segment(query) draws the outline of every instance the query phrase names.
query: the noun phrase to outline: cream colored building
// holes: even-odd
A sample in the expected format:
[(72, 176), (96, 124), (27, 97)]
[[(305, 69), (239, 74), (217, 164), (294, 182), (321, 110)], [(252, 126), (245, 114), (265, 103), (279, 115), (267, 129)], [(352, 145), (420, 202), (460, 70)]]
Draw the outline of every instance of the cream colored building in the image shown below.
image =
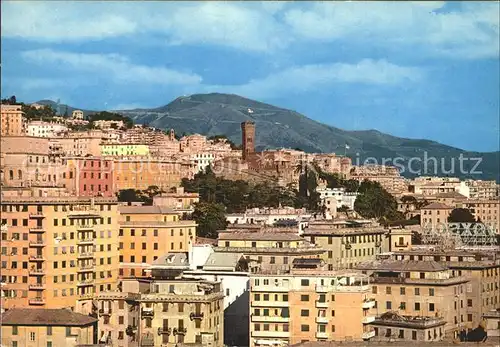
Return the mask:
[(466, 319), (467, 291), (468, 278), (451, 273), (448, 268), (434, 261), (414, 260), (384, 260), (361, 263), (356, 268), (371, 276), (372, 292), (376, 300), (376, 306), (377, 312), (396, 311), (403, 315), (415, 317), (420, 316), (425, 317), (432, 316), (441, 317), (445, 319), (444, 333), (449, 337), (453, 338), (461, 326), (463, 327)]
[(465, 184), (469, 189), (469, 197), (472, 199), (491, 199), (498, 198), (500, 190), (500, 186), (497, 182), (493, 180), (489, 181), (477, 180), (465, 180)]
[(2, 290), (5, 297), (5, 308), (39, 307), (44, 308), (75, 308), (78, 300), (87, 300), (92, 298), (94, 294), (116, 288), (118, 273), (118, 214), (116, 198), (80, 198), (68, 196), (55, 197), (15, 196), (2, 195), (1, 212), (2, 223), (8, 226), (7, 231), (2, 233), (1, 276), (4, 283)]
[(296, 259), (290, 273), (258, 274), (252, 275), (250, 281), (250, 346), (280, 346), (293, 345), (302, 341), (361, 341), (371, 339), (374, 335), (374, 331), (369, 325), (375, 318), (373, 297), (368, 277), (359, 273), (345, 272), (335, 272), (323, 270), (319, 259)]
[(24, 136), (26, 133), (26, 120), (23, 113), (21, 105), (6, 105), (2, 104), (0, 107), (1, 123), (1, 136)]
[(471, 199), (457, 203), (457, 207), (467, 208), (470, 209), (475, 218), (491, 228), (498, 234), (500, 233), (500, 198), (494, 199)]
[(174, 187), (170, 192), (162, 193), (153, 197), (153, 205), (176, 209), (177, 210), (190, 210), (194, 208), (194, 204), (199, 203), (199, 194), (195, 193), (185, 192), (183, 187)]
[(72, 113), (72, 118), (76, 120), (82, 120), (84, 119), (84, 115), (83, 111), (79, 110), (73, 110)]
[(63, 124), (53, 122), (37, 121), (32, 121), (27, 124), (27, 132), (28, 136), (35, 137), (52, 137), (59, 133), (68, 131), (68, 128)]
[(454, 207), (443, 204), (441, 203), (435, 202), (425, 206), (421, 208), (421, 226), (430, 226), (434, 228), (439, 225), (448, 223), (448, 218), (450, 214)]
[(0, 315), (1, 327), (1, 338), (2, 346), (23, 347), (37, 347), (41, 346), (54, 347), (75, 347), (83, 345), (91, 345), (95, 343), (95, 333), (97, 330), (97, 319), (65, 309), (31, 309), (13, 308), (8, 311)]

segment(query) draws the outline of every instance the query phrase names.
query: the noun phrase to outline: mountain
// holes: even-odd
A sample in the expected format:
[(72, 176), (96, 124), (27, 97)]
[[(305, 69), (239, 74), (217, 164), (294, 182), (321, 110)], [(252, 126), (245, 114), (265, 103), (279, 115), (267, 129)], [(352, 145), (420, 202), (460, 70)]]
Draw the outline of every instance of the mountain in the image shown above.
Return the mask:
[[(357, 131), (347, 131), (312, 120), (297, 112), (252, 100), (237, 95), (214, 93), (212, 94), (198, 94), (177, 98), (165, 106), (149, 109), (119, 110), (113, 111), (130, 117), (134, 122), (148, 125), (163, 129), (173, 128), (179, 134), (199, 133), (206, 135), (224, 134), (235, 143), (241, 143), (241, 134), (240, 123), (247, 120), (254, 121), (256, 125), (256, 142), (257, 150), (268, 148), (299, 148), (307, 152), (335, 152), (339, 154), (346, 154), (352, 158), (354, 164), (362, 164), (368, 158), (375, 158), (380, 165), (385, 157), (387, 165), (403, 164), (402, 174), (408, 177), (423, 175), (457, 176), (462, 178), (489, 179), (499, 180), (500, 152), (481, 153), (468, 151), (427, 140), (395, 137), (375, 130)], [(460, 170), (460, 154), (463, 159), (463, 170)], [(474, 168), (478, 160), (481, 160), (478, 167)], [(428, 158), (427, 165), (421, 164)], [(345, 149), (347, 143), (350, 149)]]
[(85, 110), (78, 108), (73, 107), (65, 104), (61, 104), (51, 100), (41, 100), (36, 102), (38, 104), (51, 106), (52, 109), (56, 111), (59, 115), (71, 117), (73, 111), (75, 110), (79, 110), (83, 111), (85, 117), (92, 113), (95, 113), (96, 111)]

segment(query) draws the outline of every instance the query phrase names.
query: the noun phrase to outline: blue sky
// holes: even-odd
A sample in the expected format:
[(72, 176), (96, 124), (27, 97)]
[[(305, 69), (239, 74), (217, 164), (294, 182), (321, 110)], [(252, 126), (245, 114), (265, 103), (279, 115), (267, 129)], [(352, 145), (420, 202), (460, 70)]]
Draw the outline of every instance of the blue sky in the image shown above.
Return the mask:
[(2, 96), (16, 95), (21, 101), (30, 102), (48, 98), (86, 109), (118, 109), (161, 106), (181, 95), (211, 92), (233, 93), (299, 111), (311, 118), (347, 130), (375, 129), (398, 136), (430, 139), (468, 150), (494, 151), (499, 149), (499, 98), (500, 92), (499, 45), (499, 4), (494, 2), (329, 2), (268, 2), (264, 3), (224, 2), (121, 2), (3, 1), (1, 17), (2, 47)]

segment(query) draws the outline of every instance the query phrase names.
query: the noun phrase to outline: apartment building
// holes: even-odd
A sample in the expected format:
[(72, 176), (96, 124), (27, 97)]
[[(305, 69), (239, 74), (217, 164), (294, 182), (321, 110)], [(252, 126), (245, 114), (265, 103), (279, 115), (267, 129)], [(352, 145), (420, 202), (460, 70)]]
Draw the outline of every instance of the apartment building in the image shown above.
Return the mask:
[(396, 251), (392, 254), (392, 258), (399, 261), (413, 260), (424, 261), (434, 261), (448, 268), (452, 276), (465, 276), (468, 280), (466, 287), (466, 304), (463, 310), (464, 322), (463, 326), (472, 329), (478, 326), (484, 314), (500, 306), (500, 255), (498, 251), (475, 249), (455, 249), (441, 250), (429, 247), (421, 247), (403, 251)]
[(65, 157), (66, 169), (62, 174), (62, 180), (65, 186), (69, 191), (78, 196), (99, 196), (110, 197), (114, 196), (114, 184), (113, 161), (100, 157)]
[(178, 254), (170, 254), (157, 260), (152, 267), (152, 280), (149, 294), (141, 294), (140, 305), (141, 318), (140, 335), (142, 346), (167, 346), (172, 347), (178, 344), (197, 344), (219, 347), (224, 345), (223, 337), (224, 325), (224, 310), (223, 305), (224, 295), (220, 283), (197, 279), (184, 278), (180, 276), (180, 271), (176, 270)]
[(5, 105), (0, 105), (1, 125), (1, 136), (24, 136), (26, 133), (26, 120), (24, 116), (21, 105)]
[(234, 231), (230, 232), (219, 232), (218, 243), (215, 252), (240, 253), (244, 254), (250, 262), (251, 271), (256, 271), (260, 268), (263, 271), (288, 271), (294, 259), (299, 258), (318, 258), (323, 254), (324, 250), (292, 232), (260, 231)]
[(2, 233), (1, 273), (2, 277), (5, 308), (39, 307), (44, 308), (74, 308), (78, 300), (90, 299), (95, 293), (113, 289), (116, 285), (118, 274), (118, 213), (116, 199), (106, 198), (57, 197), (9, 196), (3, 195), (1, 203), (1, 216), (3, 225), (7, 225), (6, 231)]
[(453, 336), (465, 322), (467, 299), (466, 286), (469, 282), (467, 278), (463, 276), (454, 275), (448, 271), (448, 268), (434, 261), (396, 260), (380, 260), (359, 264), (356, 268), (371, 276), (372, 292), (376, 300), (376, 306), (377, 312), (383, 312), (395, 310), (406, 316), (420, 316), (424, 317), (431, 316), (443, 317), (446, 322), (444, 329), (445, 335)]
[(59, 133), (68, 131), (68, 127), (63, 124), (55, 122), (37, 121), (30, 121), (27, 125), (27, 135), (31, 137), (52, 137)]
[(60, 136), (49, 138), (49, 153), (54, 155), (77, 156), (101, 156), (100, 147), (99, 147), (103, 137), (103, 133), (100, 131), (89, 131), (87, 132), (70, 132)]
[(313, 215), (304, 208), (297, 208), (289, 207), (283, 206), (285, 207), (273, 208), (251, 208), (242, 213), (227, 214), (226, 219), (229, 224), (236, 228), (240, 225), (245, 224), (255, 224), (265, 226), (273, 226), (280, 222), (285, 221), (285, 222), (294, 221), (298, 222), (298, 231), (300, 235), (307, 226), (309, 221)]
[(356, 222), (336, 221), (312, 221), (304, 232), (303, 236), (311, 243), (317, 245), (326, 251), (321, 255), (330, 271), (337, 269), (352, 268), (364, 261), (375, 259), (375, 255), (384, 251), (385, 236), (384, 235), (387, 231), (383, 227), (363, 226)]
[(373, 311), (375, 303), (372, 298), (368, 277), (359, 273), (345, 272), (335, 272), (324, 270), (319, 259), (294, 259), (293, 267), (288, 274), (252, 274), (250, 281), (250, 341), (249, 346), (291, 345), (304, 341), (357, 341), (368, 340), (374, 336), (374, 330), (368, 326), (375, 318)]
[(500, 186), (497, 182), (493, 180), (489, 181), (477, 180), (465, 180), (465, 184), (469, 189), (469, 197), (472, 199), (491, 199), (498, 198), (500, 190), (499, 191)]
[(500, 199), (472, 199), (461, 202), (457, 204), (457, 207), (467, 208), (470, 209), (475, 218), (483, 223), (487, 225), (494, 230), (497, 234), (500, 233)]
[(172, 159), (152, 158), (145, 159), (138, 157), (132, 157), (114, 160), (114, 178), (116, 191), (127, 189), (145, 190), (150, 186), (156, 186), (164, 190), (169, 190), (170, 188), (179, 186), (183, 177), (190, 177), (188, 172), (191, 172), (191, 164), (173, 160)]
[(349, 174), (349, 177), (360, 182), (366, 180), (378, 182), (385, 190), (394, 195), (399, 195), (408, 192), (408, 183), (406, 179), (400, 175), (397, 167), (381, 165), (365, 165), (361, 166), (353, 166)]
[(195, 193), (185, 192), (183, 187), (174, 187), (168, 192), (157, 195), (153, 197), (153, 205), (162, 206), (167, 208), (171, 208), (181, 210), (189, 210), (194, 208), (195, 203), (199, 202), (199, 194)]
[(387, 342), (404, 341), (431, 342), (442, 341), (444, 338), (444, 327), (446, 323), (442, 317), (429, 316), (423, 317), (407, 316), (399, 314), (397, 311), (388, 311), (377, 317), (371, 325), (374, 329), (375, 334), (373, 341)]
[(448, 218), (454, 207), (446, 205), (442, 203), (436, 202), (431, 203), (421, 208), (421, 226), (426, 226), (430, 227), (435, 228), (440, 225), (448, 223)]
[(95, 338), (97, 330), (97, 319), (65, 309), (37, 309), (13, 308), (0, 315), (1, 327), (1, 338), (2, 346), (25, 347), (36, 347), (41, 346), (54, 347), (65, 346), (73, 347), (85, 345), (92, 345), (97, 342)]
[(120, 270), (119, 272), (121, 277), (144, 277), (149, 275), (145, 272), (157, 258), (168, 253), (175, 252), (188, 252), (194, 243), (196, 236), (196, 222), (189, 220), (180, 220), (182, 213), (178, 211), (160, 206), (119, 206), (120, 215), (119, 228)]
[(149, 153), (149, 146), (144, 144), (120, 143), (115, 143), (111, 144), (101, 144), (100, 147), (102, 156), (112, 156), (116, 157), (133, 156), (147, 156)]

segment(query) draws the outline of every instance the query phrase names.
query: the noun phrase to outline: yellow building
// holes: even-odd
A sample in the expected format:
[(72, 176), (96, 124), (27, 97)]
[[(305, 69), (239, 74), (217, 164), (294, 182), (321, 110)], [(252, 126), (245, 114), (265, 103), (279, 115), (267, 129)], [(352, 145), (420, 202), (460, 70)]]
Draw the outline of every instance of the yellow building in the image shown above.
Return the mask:
[(256, 271), (258, 266), (263, 271), (288, 271), (294, 259), (299, 258), (318, 258), (324, 253), (323, 249), (312, 244), (294, 232), (240, 231), (232, 231), (218, 233), (218, 244), (215, 250), (217, 252), (242, 253), (250, 260), (252, 264), (259, 264), (253, 267), (252, 271)]
[(41, 346), (54, 347), (64, 347), (82, 345), (90, 345), (96, 343), (95, 336), (97, 329), (97, 319), (89, 316), (73, 312), (66, 309), (27, 309), (13, 308), (0, 315), (0, 321), (2, 322), (1, 333), (1, 338), (2, 346), (23, 347), (37, 347)]
[(1, 123), (1, 136), (25, 136), (27, 129), (27, 123), (21, 105), (6, 105), (2, 104), (0, 107)]
[(346, 225), (343, 220), (339, 222), (331, 221), (323, 221), (321, 222), (311, 222), (308, 227), (304, 232), (303, 236), (312, 243), (317, 245), (326, 251), (322, 257), (330, 271), (335, 269), (352, 268), (361, 262), (375, 259), (375, 255), (383, 251), (386, 230), (381, 227), (364, 227), (355, 222), (350, 226)]
[(376, 311), (381, 313), (395, 310), (406, 316), (419, 317), (435, 316), (444, 318), (445, 322), (444, 333), (451, 337), (457, 332), (460, 326), (464, 327), (466, 314), (467, 296), (466, 290), (468, 281), (466, 277), (450, 273), (446, 267), (434, 261), (412, 260), (384, 260), (362, 263), (356, 267), (371, 276), (372, 292), (376, 301)]
[(191, 220), (180, 220), (182, 213), (162, 206), (119, 206), (120, 218), (119, 240), (120, 258), (120, 276), (124, 277), (147, 276), (146, 271), (156, 259), (165, 254), (171, 252), (188, 252), (195, 241), (197, 224)]
[(457, 204), (457, 207), (462, 207), (470, 209), (475, 218), (485, 224), (492, 228), (497, 234), (500, 233), (500, 202), (499, 197), (495, 199), (478, 199), (462, 201), (461, 203)]
[(255, 274), (250, 277), (250, 346), (293, 345), (302, 341), (337, 341), (352, 340), (357, 341), (368, 340), (374, 336), (374, 330), (368, 325), (376, 319), (373, 310), (375, 302), (372, 298), (368, 277), (359, 273), (341, 272), (335, 272), (324, 270), (319, 259), (295, 259), (291, 272), (284, 274)]
[(442, 225), (448, 223), (448, 217), (453, 209), (453, 207), (437, 202), (435, 202), (421, 208), (421, 226), (430, 226), (435, 229), (437, 226)]
[(1, 215), (2, 221), (8, 227), (2, 233), (1, 273), (2, 277), (5, 308), (39, 307), (48, 308), (75, 308), (78, 300), (91, 299), (95, 293), (116, 288), (118, 273), (118, 215), (116, 199), (64, 197), (3, 197), (1, 203), (2, 211)]
[(133, 156), (145, 156), (149, 155), (149, 146), (142, 144), (131, 144), (127, 143), (125, 144), (118, 143), (114, 144), (100, 144), (101, 152), (101, 156), (114, 156), (118, 157)]

